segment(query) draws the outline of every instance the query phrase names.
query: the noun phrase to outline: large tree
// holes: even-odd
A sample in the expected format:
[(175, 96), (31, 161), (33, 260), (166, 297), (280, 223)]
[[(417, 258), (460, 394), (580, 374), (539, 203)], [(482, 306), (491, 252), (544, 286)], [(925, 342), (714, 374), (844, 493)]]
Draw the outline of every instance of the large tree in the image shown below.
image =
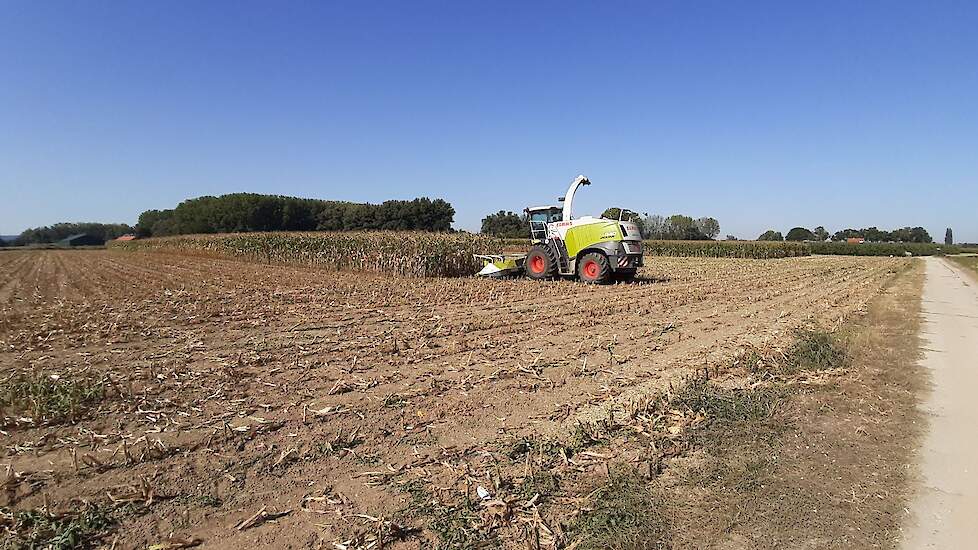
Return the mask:
[(699, 232), (708, 239), (715, 239), (720, 233), (720, 227), (719, 223), (715, 218), (709, 217), (703, 217), (696, 220), (695, 225)]
[(768, 230), (759, 236), (757, 240), (760, 241), (783, 241), (784, 239), (781, 233), (777, 231), (773, 230)]
[(668, 239), (667, 235), (668, 231), (668, 225), (665, 217), (660, 215), (651, 215), (644, 218), (643, 222), (645, 229), (644, 237), (649, 239), (662, 240)]
[(922, 227), (914, 227), (910, 229), (911, 238), (911, 242), (928, 243), (933, 243), (933, 239), (926, 230)]
[(817, 239), (816, 234), (806, 228), (800, 227), (796, 227), (791, 229), (785, 237), (785, 240), (790, 241), (813, 241)]
[(667, 220), (671, 227), (676, 239), (685, 240), (705, 240), (707, 237), (698, 228), (694, 219), (684, 215), (677, 214), (670, 216)]
[(513, 212), (500, 210), (499, 212), (487, 216), (482, 220), (481, 233), (506, 238), (514, 238), (527, 237), (529, 233), (528, 227), (528, 223), (524, 217), (519, 216)]
[(818, 241), (823, 241), (827, 240), (830, 236), (829, 232), (822, 226), (817, 226), (813, 231)]
[(948, 228), (946, 229), (945, 238), (945, 244), (949, 246), (954, 244), (952, 228)]

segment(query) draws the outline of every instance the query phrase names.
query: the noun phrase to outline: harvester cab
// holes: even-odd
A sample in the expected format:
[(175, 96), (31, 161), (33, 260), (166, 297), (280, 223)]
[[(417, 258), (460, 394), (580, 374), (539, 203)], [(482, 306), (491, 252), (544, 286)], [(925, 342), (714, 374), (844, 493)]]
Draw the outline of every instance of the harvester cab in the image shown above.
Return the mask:
[(528, 221), (531, 245), (528, 254), (479, 255), (486, 265), (478, 275), (499, 276), (525, 274), (532, 279), (548, 279), (560, 276), (575, 277), (587, 283), (602, 283), (633, 278), (643, 262), (641, 233), (637, 225), (629, 221), (598, 218), (587, 216), (576, 219), (572, 217), (574, 196), (580, 187), (591, 183), (585, 176), (578, 176), (571, 184), (565, 196), (558, 199), (563, 205), (525, 208)]

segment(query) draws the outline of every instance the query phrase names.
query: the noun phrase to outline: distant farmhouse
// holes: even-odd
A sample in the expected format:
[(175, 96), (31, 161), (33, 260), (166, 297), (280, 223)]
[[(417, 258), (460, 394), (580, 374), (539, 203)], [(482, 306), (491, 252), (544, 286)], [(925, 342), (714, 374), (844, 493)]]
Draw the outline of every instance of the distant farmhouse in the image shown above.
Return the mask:
[(80, 234), (75, 234), (57, 242), (57, 246), (67, 247), (90, 246), (99, 246), (104, 245), (105, 241), (101, 238), (87, 234), (82, 233)]

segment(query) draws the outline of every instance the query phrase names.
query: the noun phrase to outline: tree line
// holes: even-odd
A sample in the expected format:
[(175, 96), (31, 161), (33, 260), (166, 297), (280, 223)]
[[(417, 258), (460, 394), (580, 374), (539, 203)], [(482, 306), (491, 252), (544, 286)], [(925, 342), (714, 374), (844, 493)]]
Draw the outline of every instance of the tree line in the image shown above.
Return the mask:
[[(635, 212), (618, 208), (608, 208), (601, 214), (603, 218), (628, 220), (638, 225), (644, 239), (657, 240), (715, 240), (720, 233), (720, 223), (713, 217), (694, 218), (679, 214), (669, 216), (653, 215), (642, 216)], [(764, 232), (758, 237), (757, 241), (794, 241), (798, 242), (844, 241), (851, 238), (862, 238), (870, 242), (933, 243), (933, 239), (923, 227), (905, 227), (888, 231), (881, 230), (876, 227), (857, 229), (846, 228), (831, 234), (823, 225), (813, 228), (793, 227), (785, 235), (773, 229)], [(525, 214), (519, 215), (513, 212), (501, 210), (482, 219), (481, 233), (507, 238), (527, 238), (529, 234), (528, 221)], [(945, 236), (945, 242), (954, 242), (950, 227)], [(726, 235), (727, 240), (738, 240), (734, 235)]]
[(188, 234), (281, 231), (416, 230), (421, 231), (450, 231), (455, 211), (449, 203), (441, 199), (418, 198), (411, 200), (391, 200), (378, 204), (356, 203), (249, 193), (236, 193), (220, 196), (205, 196), (183, 201), (176, 208), (165, 210), (149, 210), (140, 214), (136, 229), (137, 234), (142, 237)]
[[(607, 208), (601, 215), (602, 218), (627, 220), (637, 225), (644, 239), (663, 240), (714, 240), (720, 232), (719, 222), (715, 218), (705, 217), (695, 219), (689, 216), (678, 214), (669, 216), (653, 215), (642, 216), (635, 212), (626, 209), (623, 214), (621, 208)], [(529, 238), (528, 220), (525, 214), (519, 215), (513, 212), (501, 210), (482, 219), (481, 233), (506, 238)]]
[(824, 227), (820, 226), (812, 230), (802, 227), (792, 228), (786, 235), (774, 230), (769, 230), (760, 235), (757, 240), (764, 241), (816, 241), (820, 242), (828, 240), (837, 241), (845, 241), (851, 238), (860, 238), (870, 242), (933, 243), (933, 239), (923, 227), (907, 227), (886, 231), (874, 227), (859, 229), (844, 229), (830, 235)]
[(28, 229), (22, 232), (12, 244), (19, 246), (38, 244), (55, 243), (73, 235), (86, 234), (95, 237), (104, 241), (114, 239), (120, 236), (133, 233), (135, 228), (126, 224), (110, 224), (91, 222), (83, 222), (79, 223), (58, 223), (53, 225)]
[(172, 209), (146, 211), (139, 215), (137, 225), (93, 223), (62, 223), (25, 230), (12, 244), (19, 245), (54, 243), (76, 234), (87, 234), (103, 240), (111, 240), (126, 234), (135, 234), (140, 237), (151, 237), (201, 233), (222, 233), (284, 231), (344, 231), (367, 230), (428, 231), (450, 231), (455, 212), (451, 204), (441, 199), (419, 198), (411, 200), (390, 200), (379, 204), (357, 203), (249, 193), (234, 193), (220, 196), (206, 196), (185, 200)]

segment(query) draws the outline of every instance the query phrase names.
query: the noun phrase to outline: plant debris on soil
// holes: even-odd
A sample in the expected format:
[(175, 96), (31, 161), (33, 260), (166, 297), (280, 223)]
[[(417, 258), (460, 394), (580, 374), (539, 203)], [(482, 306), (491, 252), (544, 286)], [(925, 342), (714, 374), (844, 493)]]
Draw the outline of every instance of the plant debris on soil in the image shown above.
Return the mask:
[[(133, 512), (82, 534), (90, 540), (108, 534), (117, 548), (190, 543), (211, 547), (416, 548), (683, 548), (677, 503), (710, 510), (709, 487), (764, 487), (776, 461), (778, 427), (790, 424), (784, 413), (784, 388), (834, 385), (851, 367), (839, 360), (828, 334), (848, 325), (912, 260), (901, 258), (806, 257), (770, 260), (654, 258), (633, 283), (596, 287), (568, 281), (425, 279), (174, 255), (112, 252), (6, 251), (0, 255), (0, 365), (3, 373), (4, 513), (71, 509), (71, 503), (134, 507)], [(719, 433), (756, 439), (752, 457), (716, 444)], [(736, 531), (742, 520), (734, 513), (717, 538)], [(689, 498), (662, 498), (671, 483)]]

